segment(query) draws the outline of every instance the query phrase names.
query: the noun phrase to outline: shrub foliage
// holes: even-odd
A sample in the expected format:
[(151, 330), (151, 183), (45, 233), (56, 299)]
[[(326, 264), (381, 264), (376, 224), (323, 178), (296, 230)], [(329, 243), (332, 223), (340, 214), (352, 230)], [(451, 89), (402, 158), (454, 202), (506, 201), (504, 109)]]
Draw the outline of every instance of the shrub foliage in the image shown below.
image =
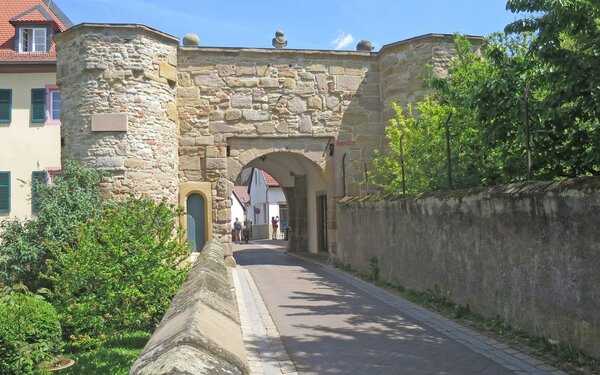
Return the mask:
[(37, 194), (39, 201), (39, 210), (36, 216), (29, 220), (8, 219), (0, 223), (0, 243), (2, 247), (0, 254), (0, 284), (11, 285), (22, 282), (31, 290), (35, 290), (42, 285), (38, 276), (45, 268), (45, 262), (49, 255), (49, 243), (56, 242), (66, 243), (72, 241), (74, 234), (74, 227), (80, 223), (88, 220), (96, 215), (100, 206), (100, 194), (98, 185), (102, 176), (93, 170), (84, 167), (74, 162), (67, 162), (64, 167), (63, 174), (56, 178), (55, 184), (49, 186), (41, 185), (36, 187)]
[(36, 296), (29, 294), (21, 283), (14, 288), (5, 287), (0, 294), (0, 374), (11, 374), (32, 373), (36, 371), (37, 364), (49, 359), (61, 349), (61, 328), (57, 313), (51, 304)]
[(75, 229), (75, 239), (71, 242), (55, 242), (45, 277), (52, 282), (53, 289), (51, 299), (57, 307), (64, 323), (63, 330), (75, 344), (85, 345), (116, 332), (138, 330), (152, 330), (159, 321), (168, 307), (170, 300), (186, 277), (186, 271), (177, 267), (188, 253), (186, 246), (180, 243), (173, 229), (179, 212), (164, 202), (157, 204), (146, 198), (133, 198), (106, 204), (96, 217), (81, 224)]

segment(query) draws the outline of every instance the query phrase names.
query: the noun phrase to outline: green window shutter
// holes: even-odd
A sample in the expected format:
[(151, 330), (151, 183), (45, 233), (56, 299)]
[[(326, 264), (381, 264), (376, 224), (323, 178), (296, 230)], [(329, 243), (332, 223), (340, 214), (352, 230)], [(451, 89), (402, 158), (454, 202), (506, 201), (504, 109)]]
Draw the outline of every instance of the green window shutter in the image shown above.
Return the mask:
[(11, 123), (12, 103), (12, 90), (8, 89), (0, 89), (0, 123)]
[(10, 172), (0, 172), (0, 212), (10, 212), (10, 207), (11, 179)]
[(46, 118), (46, 92), (44, 88), (40, 89), (31, 89), (31, 121), (35, 123), (45, 122)]
[(47, 175), (46, 171), (32, 171), (31, 188), (32, 188), (31, 195), (31, 204), (33, 213), (37, 213), (39, 210), (39, 205), (40, 203), (38, 191), (39, 185), (47, 183)]

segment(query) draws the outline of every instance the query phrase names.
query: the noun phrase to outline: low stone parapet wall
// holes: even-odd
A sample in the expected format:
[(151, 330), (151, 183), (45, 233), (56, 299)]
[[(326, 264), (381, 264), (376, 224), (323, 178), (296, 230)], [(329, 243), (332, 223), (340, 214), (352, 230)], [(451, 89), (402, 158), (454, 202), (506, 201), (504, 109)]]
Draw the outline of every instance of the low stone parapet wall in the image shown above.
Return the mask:
[(235, 297), (232, 291), (233, 285), (228, 271), (224, 263), (224, 249), (222, 244), (216, 240), (211, 240), (206, 244), (189, 273), (189, 277), (178, 292), (158, 327), (129, 372), (133, 375), (190, 374), (249, 374), (249, 368), (247, 363)]
[(488, 317), (501, 316), (512, 324), (533, 334), (574, 345), (595, 356), (600, 357), (600, 227), (600, 176), (556, 182), (533, 182), (496, 187), (392, 197), (346, 199), (337, 205), (338, 258), (364, 272), (378, 275), (381, 280), (416, 290), (437, 292)]

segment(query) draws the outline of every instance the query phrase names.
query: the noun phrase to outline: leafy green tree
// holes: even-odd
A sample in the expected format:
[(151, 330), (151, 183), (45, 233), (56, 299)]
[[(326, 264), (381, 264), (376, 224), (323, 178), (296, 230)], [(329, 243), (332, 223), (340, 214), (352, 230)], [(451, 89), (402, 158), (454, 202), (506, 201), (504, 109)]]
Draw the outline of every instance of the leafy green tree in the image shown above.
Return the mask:
[(22, 282), (31, 290), (35, 290), (42, 285), (38, 274), (45, 269), (45, 262), (49, 255), (48, 243), (69, 242), (74, 239), (74, 229), (80, 222), (84, 222), (96, 215), (102, 203), (98, 186), (102, 176), (97, 172), (73, 162), (67, 162), (64, 167), (62, 175), (56, 177), (55, 183), (49, 186), (43, 185), (36, 186), (39, 202), (39, 209), (36, 216), (28, 220), (8, 219), (0, 223), (0, 243), (2, 247), (0, 254), (0, 283), (11, 285)]
[(88, 346), (97, 343), (102, 339), (123, 331), (152, 330), (163, 316), (173, 296), (187, 275), (186, 269), (178, 267), (189, 253), (187, 247), (179, 241), (179, 233), (175, 231), (177, 219), (181, 212), (162, 202), (157, 204), (146, 198), (131, 198), (106, 204), (97, 216), (79, 224), (74, 230), (74, 239), (66, 242), (56, 241), (52, 247), (52, 255), (48, 261), (48, 269), (44, 277), (50, 281), (52, 286), (50, 299), (60, 314), (64, 332), (74, 345)]
[(452, 108), (441, 105), (427, 96), (424, 101), (418, 103), (416, 109), (419, 114), (417, 118), (413, 112), (413, 108), (409, 105), (406, 112), (398, 105), (394, 103), (392, 105), (395, 112), (395, 118), (391, 119), (386, 127), (386, 136), (388, 140), (388, 148), (384, 154), (376, 150), (376, 157), (373, 161), (371, 175), (376, 184), (388, 192), (401, 192), (403, 188), (403, 178), (402, 171), (404, 167), (405, 189), (407, 193), (431, 190), (436, 190), (446, 187), (447, 180), (445, 152), (445, 133), (444, 122)]
[(505, 28), (506, 32), (519, 34), (532, 33), (536, 36), (529, 47), (528, 57), (532, 60), (537, 59), (545, 65), (538, 80), (546, 85), (542, 106), (545, 110), (543, 117), (543, 129), (546, 133), (546, 138), (539, 148), (544, 151), (542, 157), (549, 160), (549, 164), (541, 166), (542, 176), (567, 176), (571, 177), (589, 174), (598, 174), (600, 170), (600, 65), (598, 61), (600, 54), (600, 3), (596, 0), (508, 0), (506, 8), (512, 11), (526, 14), (523, 18), (512, 23)]

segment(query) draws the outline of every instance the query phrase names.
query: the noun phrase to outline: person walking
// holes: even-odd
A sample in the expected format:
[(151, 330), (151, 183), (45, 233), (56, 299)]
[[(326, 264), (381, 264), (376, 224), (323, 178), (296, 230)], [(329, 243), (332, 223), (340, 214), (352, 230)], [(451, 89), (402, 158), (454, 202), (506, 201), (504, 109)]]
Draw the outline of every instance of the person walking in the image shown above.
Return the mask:
[(236, 216), (234, 224), (235, 236), (234, 242), (239, 243), (243, 242), (242, 241), (242, 224)]
[(273, 233), (272, 231), (272, 238), (273, 240), (277, 239), (277, 234), (279, 218), (278, 216), (276, 217), (272, 217), (271, 221)]

